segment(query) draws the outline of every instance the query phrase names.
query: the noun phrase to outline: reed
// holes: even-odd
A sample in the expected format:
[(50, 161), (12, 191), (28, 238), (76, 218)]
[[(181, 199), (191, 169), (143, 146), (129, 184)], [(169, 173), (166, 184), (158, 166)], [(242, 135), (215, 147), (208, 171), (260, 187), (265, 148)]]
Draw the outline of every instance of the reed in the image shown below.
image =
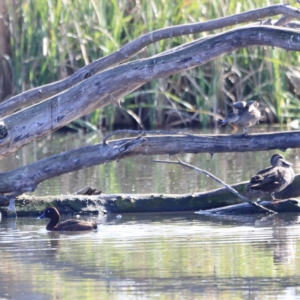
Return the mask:
[[(17, 0), (9, 5), (11, 38), (13, 53), (12, 65), (15, 81), (16, 93), (64, 78), (83, 66), (96, 59), (119, 49), (121, 46), (147, 32), (173, 25), (209, 20), (277, 3), (279, 1), (257, 1), (217, 0), (211, 1), (195, 0), (191, 1), (151, 0), (147, 1), (127, 0), (38, 0)], [(225, 55), (200, 67), (166, 78), (147, 83), (138, 90), (126, 96), (120, 109), (113, 105), (106, 107), (91, 114), (85, 118), (96, 126), (103, 125), (111, 129), (125, 126), (120, 120), (126, 120), (126, 126), (152, 128), (157, 127), (196, 126), (200, 125), (204, 127), (216, 125), (216, 119), (231, 109), (232, 101), (256, 99), (266, 108), (265, 121), (285, 123), (299, 116), (299, 98), (294, 95), (293, 86), (286, 76), (299, 62), (298, 53), (262, 47), (253, 47)], [(183, 43), (188, 42), (209, 34), (209, 32), (173, 38), (155, 43), (136, 55), (133, 59), (148, 57)]]

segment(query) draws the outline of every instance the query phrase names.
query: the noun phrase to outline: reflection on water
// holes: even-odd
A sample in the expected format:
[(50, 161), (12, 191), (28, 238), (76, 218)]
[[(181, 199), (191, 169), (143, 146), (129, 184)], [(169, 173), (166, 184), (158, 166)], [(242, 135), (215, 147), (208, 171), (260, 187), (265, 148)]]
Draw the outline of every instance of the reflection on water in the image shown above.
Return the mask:
[[(113, 162), (62, 175), (58, 178), (54, 178), (41, 183), (35, 192), (36, 195), (51, 195), (72, 193), (88, 185), (96, 188), (107, 194), (118, 193), (185, 193), (205, 191), (221, 187), (210, 178), (191, 170), (180, 166), (153, 163), (152, 158), (169, 159), (168, 155), (161, 155), (156, 157), (146, 156), (127, 158), (118, 162)], [(213, 173), (229, 184), (249, 180), (257, 171), (269, 166), (270, 157), (275, 153), (282, 153), (288, 161), (292, 162), (296, 174), (300, 172), (300, 149), (289, 149), (284, 153), (278, 150), (272, 151), (237, 153), (216, 153), (211, 160), (210, 154), (184, 154), (178, 156), (185, 162), (196, 165)], [(0, 171), (10, 170), (33, 162), (48, 156), (76, 148), (101, 142), (103, 138), (97, 135), (61, 134), (56, 133), (24, 147), (14, 154), (2, 160)]]
[[(299, 215), (283, 214), (268, 217), (252, 216), (232, 217), (200, 215), (190, 213), (166, 214), (127, 214), (118, 219), (114, 214), (97, 220), (100, 224), (98, 232), (72, 233), (54, 233), (45, 231), (46, 221), (38, 221), (33, 218), (5, 219), (0, 220), (0, 299), (300, 299), (300, 234)], [(152, 157), (135, 157), (63, 175), (40, 184), (35, 193), (39, 195), (71, 193), (87, 185), (91, 185), (107, 193), (183, 193), (203, 191), (220, 187), (216, 183), (201, 174), (178, 166), (151, 163)], [(229, 184), (247, 180), (259, 170), (268, 166), (270, 157), (277, 151), (264, 152), (215, 154), (211, 160), (209, 155), (204, 154), (194, 155), (190, 154), (180, 155), (183, 160), (212, 172)], [(44, 157), (83, 146), (99, 142), (98, 135), (88, 136), (55, 134), (30, 144), (1, 161), (1, 171), (10, 170), (33, 162)], [(296, 174), (300, 172), (299, 149), (292, 149), (284, 153), (285, 158), (293, 163)], [(159, 157), (168, 160), (167, 156)]]
[[(251, 216), (240, 218), (230, 218), (215, 216), (197, 215), (192, 213), (168, 214), (128, 214), (119, 219), (114, 215), (107, 216), (104, 220), (98, 220), (101, 224), (97, 232), (69, 233), (47, 232), (45, 228), (46, 223), (30, 218), (22, 218), (17, 220), (5, 219), (0, 223), (0, 298), (9, 299), (288, 299), (299, 299), (300, 259), (300, 234), (299, 215), (284, 214), (267, 217)], [(96, 216), (89, 219), (94, 221)]]

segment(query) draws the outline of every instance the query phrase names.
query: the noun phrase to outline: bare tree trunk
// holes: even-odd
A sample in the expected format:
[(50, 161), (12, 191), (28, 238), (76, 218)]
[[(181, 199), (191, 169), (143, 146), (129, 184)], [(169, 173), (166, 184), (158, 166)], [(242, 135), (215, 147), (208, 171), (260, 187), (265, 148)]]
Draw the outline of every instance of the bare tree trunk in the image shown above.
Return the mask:
[[(244, 23), (254, 21), (258, 25), (257, 20), (261, 20), (265, 18), (283, 14), (284, 16), (276, 22), (274, 22), (274, 26), (283, 26), (288, 22), (294, 18), (299, 19), (300, 15), (299, 10), (291, 7), (285, 4), (278, 4), (230, 16), (204, 22), (174, 26), (154, 31), (144, 35), (133, 41), (125, 45), (117, 51), (109, 55), (99, 59), (82, 68), (64, 80), (33, 89), (19, 95), (13, 97), (7, 102), (0, 106), (0, 118), (6, 116), (22, 107), (36, 103), (63, 92), (92, 76), (106, 69), (124, 62), (147, 46), (161, 40), (179, 36), (193, 34), (207, 31), (211, 31), (229, 26), (235, 26)], [(165, 52), (170, 53), (177, 49), (180, 49), (186, 46), (183, 45)], [(261, 22), (259, 23), (263, 25), (269, 25), (273, 22)]]
[(188, 44), (178, 50), (170, 52), (151, 58), (124, 64), (95, 75), (89, 78), (63, 93), (7, 117), (3, 119), (3, 123), (0, 127), (0, 158), (6, 156), (34, 140), (52, 132), (76, 119), (89, 113), (96, 109), (112, 103), (119, 103), (119, 99), (145, 83), (158, 78), (166, 77), (184, 70), (201, 65), (223, 54), (246, 47), (256, 45), (266, 45), (278, 47), (283, 49), (300, 51), (300, 32), (271, 26), (251, 26), (232, 30)]

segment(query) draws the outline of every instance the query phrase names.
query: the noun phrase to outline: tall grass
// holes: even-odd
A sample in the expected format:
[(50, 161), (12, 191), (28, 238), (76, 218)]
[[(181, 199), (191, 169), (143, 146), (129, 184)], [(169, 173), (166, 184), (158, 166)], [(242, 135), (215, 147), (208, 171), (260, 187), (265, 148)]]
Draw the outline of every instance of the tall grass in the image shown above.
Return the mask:
[[(147, 32), (173, 25), (209, 20), (277, 3), (278, 1), (258, 1), (216, 0), (212, 1), (190, 0), (151, 0), (147, 1), (127, 0), (16, 0), (15, 6), (9, 6), (13, 54), (13, 68), (16, 81), (16, 93), (64, 78), (83, 66), (96, 59), (118, 50), (121, 46)], [(299, 98), (293, 94), (293, 86), (287, 81), (286, 72), (299, 63), (298, 53), (263, 47), (253, 47), (228, 54), (197, 68), (166, 78), (147, 83), (138, 90), (126, 96), (121, 109), (115, 106), (108, 106), (91, 114), (86, 118), (96, 125), (104, 125), (111, 128), (118, 126), (151, 128), (155, 127), (201, 125), (205, 127), (216, 123), (216, 116), (227, 113), (234, 101), (256, 99), (266, 108), (266, 120), (270, 122), (286, 122), (299, 116)], [(202, 33), (173, 38), (155, 43), (138, 54), (134, 59), (152, 56), (177, 45), (191, 41), (211, 33)]]

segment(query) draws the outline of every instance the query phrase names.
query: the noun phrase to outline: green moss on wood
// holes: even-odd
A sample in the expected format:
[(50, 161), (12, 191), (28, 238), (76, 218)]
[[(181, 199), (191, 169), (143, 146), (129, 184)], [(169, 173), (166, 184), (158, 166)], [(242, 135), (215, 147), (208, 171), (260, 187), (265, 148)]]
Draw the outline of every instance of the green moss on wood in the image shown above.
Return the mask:
[[(180, 195), (164, 194), (135, 194), (107, 195), (89, 196), (77, 195), (37, 197), (28, 196), (24, 195), (16, 200), (16, 205), (18, 216), (32, 214), (37, 215), (43, 211), (47, 206), (54, 206), (58, 208), (61, 213), (97, 213), (105, 211), (109, 213), (156, 212), (187, 211), (196, 211), (222, 207), (235, 204), (241, 203), (241, 200), (225, 189), (221, 189), (203, 193), (197, 193)], [(299, 193), (298, 182), (291, 184), (286, 190), (287, 195), (290, 199), (292, 194), (295, 198), (294, 194)], [(245, 194), (245, 183), (241, 183), (233, 186), (240, 194)], [(7, 212), (8, 201), (0, 199), (0, 212)]]

